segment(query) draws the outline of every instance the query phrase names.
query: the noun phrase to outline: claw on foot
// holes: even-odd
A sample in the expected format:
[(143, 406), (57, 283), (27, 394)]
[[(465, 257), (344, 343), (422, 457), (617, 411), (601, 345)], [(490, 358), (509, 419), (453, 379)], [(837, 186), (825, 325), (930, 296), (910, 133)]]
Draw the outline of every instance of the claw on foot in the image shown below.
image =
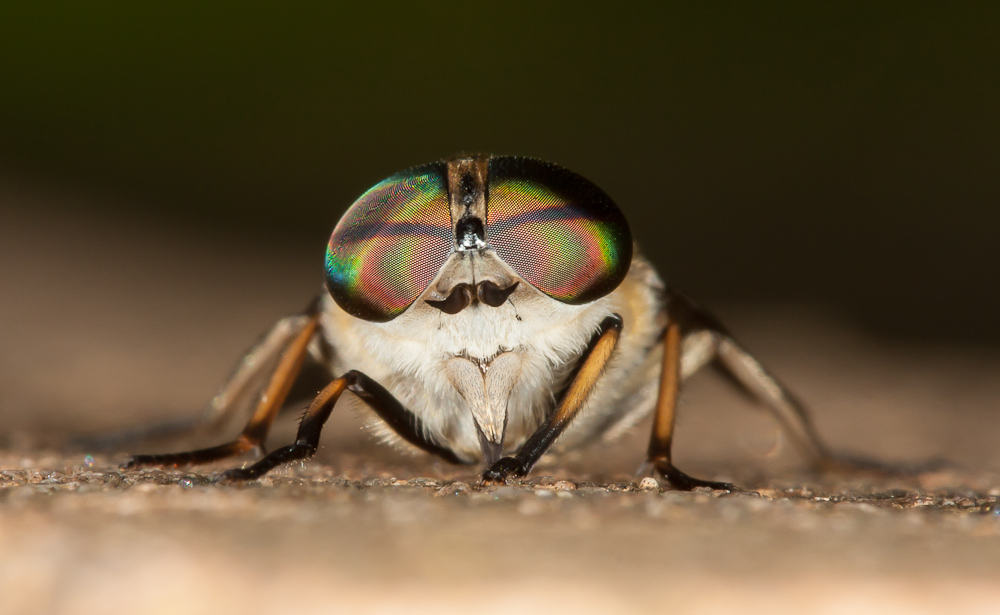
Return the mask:
[(527, 473), (527, 469), (516, 458), (510, 457), (504, 457), (495, 462), (492, 466), (483, 473), (482, 479), (482, 483), (486, 485), (496, 485), (505, 484), (510, 480), (524, 477)]
[(742, 491), (739, 487), (727, 482), (711, 481), (695, 478), (681, 471), (670, 463), (665, 461), (656, 461), (653, 465), (659, 473), (677, 490), (690, 491), (698, 487), (707, 487), (715, 490), (726, 491), (732, 493)]

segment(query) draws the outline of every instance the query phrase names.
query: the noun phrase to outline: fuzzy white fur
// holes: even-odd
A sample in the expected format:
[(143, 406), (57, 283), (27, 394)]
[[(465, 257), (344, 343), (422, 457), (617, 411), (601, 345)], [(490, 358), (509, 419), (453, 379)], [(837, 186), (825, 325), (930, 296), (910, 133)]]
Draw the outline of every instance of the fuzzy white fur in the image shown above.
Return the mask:
[[(662, 312), (662, 282), (643, 257), (636, 255), (624, 282), (607, 296), (586, 305), (568, 305), (552, 299), (516, 276), (502, 261), (489, 255), (476, 261), (454, 255), (420, 298), (396, 319), (386, 323), (371, 323), (346, 314), (328, 295), (323, 303), (322, 333), (335, 351), (330, 367), (335, 375), (356, 368), (379, 382), (423, 422), (427, 435), (469, 461), (482, 459), (473, 410), (462, 396), (478, 395), (469, 384), (463, 392), (456, 388), (454, 372), (449, 376), (448, 362), (460, 357), (485, 370), (501, 353), (516, 353), (520, 360), (505, 404), (497, 399), (476, 410), (482, 427), (484, 419), (506, 424), (505, 451), (514, 450), (540, 425), (555, 403), (555, 396), (605, 318), (617, 312), (625, 323), (616, 351), (583, 410), (557, 442), (558, 449), (580, 444), (615, 429), (624, 420), (630, 423), (649, 412), (655, 399), (659, 367), (658, 335), (666, 324)], [(497, 308), (477, 303), (452, 316), (426, 304), (426, 298), (441, 299), (460, 281), (473, 283), (490, 278), (503, 288), (516, 281), (520, 284), (508, 302)], [(402, 442), (375, 414), (369, 411), (370, 427), (390, 443)]]

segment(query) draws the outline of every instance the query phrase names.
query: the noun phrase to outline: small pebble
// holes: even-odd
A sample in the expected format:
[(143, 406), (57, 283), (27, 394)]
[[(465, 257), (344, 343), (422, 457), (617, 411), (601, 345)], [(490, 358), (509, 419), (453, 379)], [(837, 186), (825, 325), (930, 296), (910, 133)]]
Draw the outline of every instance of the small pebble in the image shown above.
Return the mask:
[(645, 477), (639, 483), (637, 488), (644, 491), (659, 490), (659, 485), (655, 478), (649, 477)]

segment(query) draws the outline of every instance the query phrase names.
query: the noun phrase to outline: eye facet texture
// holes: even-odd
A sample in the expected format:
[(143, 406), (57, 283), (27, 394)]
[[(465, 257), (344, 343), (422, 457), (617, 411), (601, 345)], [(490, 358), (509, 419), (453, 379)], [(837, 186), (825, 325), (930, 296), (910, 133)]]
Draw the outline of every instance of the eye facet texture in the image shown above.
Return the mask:
[(602, 190), (586, 179), (562, 167), (536, 159), (507, 157), (495, 157), (490, 160), (487, 205), (487, 241), (507, 264), (526, 281), (554, 299), (568, 304), (581, 304), (600, 298), (618, 286), (627, 274), (632, 258), (633, 244), (628, 224), (620, 210)]
[[(595, 300), (614, 290), (626, 276), (632, 257), (632, 237), (624, 216), (607, 195), (587, 179), (556, 165), (531, 158), (493, 157), (489, 159), (486, 187), (486, 241), (503, 261), (531, 285), (561, 303), (580, 304)], [(449, 203), (448, 164), (434, 162), (399, 173), (370, 188), (349, 209), (332, 233), (326, 256), (327, 285), (332, 296), (346, 312), (368, 321), (387, 322), (402, 313), (423, 293), (454, 249), (453, 225)]]
[(402, 313), (426, 288), (444, 263), (452, 249), (452, 225), (450, 217), (445, 163), (432, 163), (398, 173), (371, 188), (356, 201), (337, 225), (331, 237), (326, 254), (326, 276), (328, 289), (341, 308), (354, 316), (370, 321), (385, 322)]

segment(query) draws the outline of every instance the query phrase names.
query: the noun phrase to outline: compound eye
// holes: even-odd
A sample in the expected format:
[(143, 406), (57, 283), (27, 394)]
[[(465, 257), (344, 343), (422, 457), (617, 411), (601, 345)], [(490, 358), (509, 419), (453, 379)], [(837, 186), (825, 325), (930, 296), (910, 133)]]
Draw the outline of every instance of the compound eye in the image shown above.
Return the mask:
[(489, 162), (486, 239), (500, 258), (529, 283), (556, 300), (570, 304), (581, 304), (595, 300), (614, 290), (627, 274), (632, 258), (633, 244), (629, 227), (621, 211), (601, 189), (586, 179), (562, 167), (535, 159), (508, 157), (494, 157)]
[(326, 254), (326, 282), (331, 295), (346, 312), (369, 321), (386, 322), (399, 315), (421, 295), (444, 263), (452, 249), (451, 224), (447, 190), (446, 167), (443, 163), (433, 163), (396, 174), (369, 189), (349, 208), (334, 230)]

